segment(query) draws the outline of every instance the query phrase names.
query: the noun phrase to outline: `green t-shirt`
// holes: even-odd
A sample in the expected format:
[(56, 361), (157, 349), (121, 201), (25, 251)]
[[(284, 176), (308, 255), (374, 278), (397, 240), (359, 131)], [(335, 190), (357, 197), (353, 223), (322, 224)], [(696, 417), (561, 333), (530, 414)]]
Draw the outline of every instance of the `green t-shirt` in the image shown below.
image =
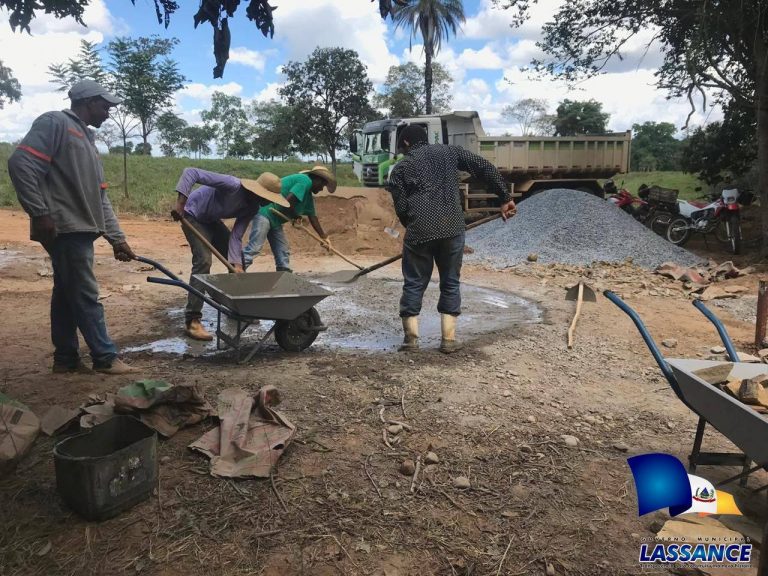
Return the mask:
[[(296, 198), (297, 202), (293, 209), (297, 216), (314, 216), (316, 215), (312, 191), (311, 193), (312, 181), (308, 175), (304, 174), (293, 174), (285, 177), (281, 179), (281, 195), (286, 198), (291, 194)], [(281, 212), (286, 213), (285, 209), (273, 203), (261, 208), (259, 213), (270, 221), (272, 228), (284, 225), (286, 221), (277, 216), (268, 209), (273, 208)]]

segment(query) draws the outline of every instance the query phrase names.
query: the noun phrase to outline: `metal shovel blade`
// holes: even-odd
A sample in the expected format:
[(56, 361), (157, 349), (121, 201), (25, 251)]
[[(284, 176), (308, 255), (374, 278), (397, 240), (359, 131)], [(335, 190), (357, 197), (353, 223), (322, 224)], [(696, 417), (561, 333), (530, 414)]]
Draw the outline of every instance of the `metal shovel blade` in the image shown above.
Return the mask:
[(583, 285), (583, 289), (582, 300), (590, 302), (596, 302), (596, 295), (593, 289), (583, 282), (580, 282), (567, 289), (566, 296), (566, 300), (575, 301), (578, 299), (579, 285)]
[(400, 234), (400, 232), (394, 228), (390, 227), (386, 227), (385, 226), (384, 231), (393, 238), (399, 238)]

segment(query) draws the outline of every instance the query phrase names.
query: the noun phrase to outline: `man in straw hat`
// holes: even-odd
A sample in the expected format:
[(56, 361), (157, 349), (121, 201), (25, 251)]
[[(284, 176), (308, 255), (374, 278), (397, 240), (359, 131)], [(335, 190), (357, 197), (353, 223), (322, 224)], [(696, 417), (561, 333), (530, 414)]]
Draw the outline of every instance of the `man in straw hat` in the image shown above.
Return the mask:
[[(297, 174), (287, 176), (281, 179), (281, 194), (290, 204), (290, 208), (279, 210), (292, 220), (307, 215), (312, 226), (320, 237), (330, 246), (330, 240), (324, 231), (316, 215), (313, 197), (326, 186), (330, 194), (335, 192), (337, 184), (333, 173), (324, 166), (316, 166), (311, 169), (302, 171)], [(289, 258), (290, 254), (289, 246), (283, 230), (284, 220), (269, 209), (280, 209), (276, 206), (268, 206), (261, 209), (253, 219), (251, 233), (244, 254), (244, 266), (248, 267), (260, 252), (267, 239), (274, 256), (277, 271), (291, 271)]]
[(47, 112), (36, 119), (29, 131), (8, 160), (8, 170), (21, 205), (30, 217), (31, 239), (40, 242), (50, 256), (53, 270), (53, 289), (51, 303), (51, 336), (54, 347), (53, 373), (92, 372), (80, 359), (78, 329), (89, 348), (94, 371), (115, 375), (137, 372), (118, 358), (117, 349), (107, 332), (103, 306), (98, 300), (98, 285), (93, 271), (94, 241), (102, 235), (111, 244), (116, 260), (129, 261), (135, 257), (121, 230), (106, 192), (103, 169), (90, 127), (99, 128), (109, 116), (109, 109), (122, 101), (92, 79), (75, 83), (68, 92), (72, 107), (68, 110)]
[[(189, 167), (185, 168), (176, 186), (178, 197), (176, 207), (171, 216), (178, 221), (182, 215), (187, 222), (194, 227), (222, 254), (227, 254), (227, 259), (238, 271), (242, 272), (242, 239), (251, 220), (263, 206), (273, 203), (288, 207), (288, 202), (281, 196), (280, 179), (274, 174), (267, 172), (261, 174), (257, 180), (241, 179), (231, 176)], [(203, 291), (205, 286), (194, 278), (196, 274), (209, 274), (212, 263), (212, 253), (195, 235), (184, 227), (184, 232), (192, 252), (192, 268), (190, 285)], [(208, 341), (213, 337), (201, 324), (203, 300), (190, 293), (185, 311), (186, 334), (193, 339)], [(221, 220), (234, 218), (235, 222), (231, 232)], [(201, 184), (196, 190), (191, 190), (195, 184)]]

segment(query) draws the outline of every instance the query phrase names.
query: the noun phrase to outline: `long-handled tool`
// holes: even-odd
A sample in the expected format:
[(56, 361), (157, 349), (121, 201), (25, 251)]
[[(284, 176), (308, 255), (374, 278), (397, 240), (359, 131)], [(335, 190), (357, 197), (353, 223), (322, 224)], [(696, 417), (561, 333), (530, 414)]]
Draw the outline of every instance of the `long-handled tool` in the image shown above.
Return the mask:
[(573, 337), (577, 321), (580, 315), (581, 307), (583, 301), (594, 302), (596, 301), (596, 296), (594, 290), (588, 286), (581, 280), (579, 283), (569, 288), (566, 294), (566, 300), (577, 300), (576, 308), (574, 316), (568, 330), (567, 337), (567, 346), (570, 350), (573, 346)]
[[(344, 270), (336, 272), (326, 279), (330, 282), (341, 283), (352, 283), (362, 276), (386, 266), (402, 258), (402, 252), (385, 260), (357, 271), (351, 270)], [(495, 220), (501, 217), (500, 213), (474, 222), (466, 226), (466, 231), (481, 225)]]
[[(301, 229), (314, 239), (338, 256), (347, 262), (358, 268), (359, 270), (363, 270), (363, 267), (350, 259), (331, 246), (325, 241), (317, 235), (302, 225), (296, 226)], [(287, 222), (290, 220), (286, 215), (270, 207), (270, 211), (277, 215)]]
[(233, 265), (214, 247), (204, 235), (187, 220), (182, 215), (178, 214), (181, 223), (183, 227), (194, 235), (211, 251), (211, 253), (225, 265), (229, 272), (236, 273), (237, 271)]

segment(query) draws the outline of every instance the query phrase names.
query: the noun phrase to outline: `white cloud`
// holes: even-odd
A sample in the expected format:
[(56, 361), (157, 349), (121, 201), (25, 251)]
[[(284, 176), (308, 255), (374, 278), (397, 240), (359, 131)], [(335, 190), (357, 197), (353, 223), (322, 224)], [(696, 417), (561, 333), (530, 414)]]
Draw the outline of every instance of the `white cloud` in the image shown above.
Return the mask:
[(225, 84), (214, 84), (190, 83), (180, 90), (176, 95), (177, 99), (184, 98), (189, 98), (199, 100), (204, 100), (209, 101), (214, 92), (222, 92), (227, 95), (234, 96), (240, 96), (244, 88), (238, 83), (234, 82), (229, 82)]
[(388, 44), (390, 40), (386, 25), (369, 2), (357, 0), (314, 0), (310, 3), (305, 0), (281, 0), (275, 14), (275, 41), (285, 49), (286, 60), (304, 60), (317, 47), (340, 47), (357, 50), (362, 62), (367, 66), (370, 79), (375, 83), (383, 82), (390, 66), (398, 64), (398, 60), (389, 50)]
[(284, 84), (275, 82), (273, 83), (269, 83), (265, 88), (255, 95), (253, 99), (256, 101), (260, 101), (279, 100), (280, 98), (278, 91)]
[(237, 63), (257, 70), (263, 72), (265, 68), (267, 57), (275, 54), (275, 50), (256, 51), (243, 47), (235, 47), (230, 50), (228, 63)]
[(500, 56), (488, 45), (478, 50), (467, 48), (461, 52), (457, 59), (457, 65), (465, 69), (500, 69), (505, 66)]

